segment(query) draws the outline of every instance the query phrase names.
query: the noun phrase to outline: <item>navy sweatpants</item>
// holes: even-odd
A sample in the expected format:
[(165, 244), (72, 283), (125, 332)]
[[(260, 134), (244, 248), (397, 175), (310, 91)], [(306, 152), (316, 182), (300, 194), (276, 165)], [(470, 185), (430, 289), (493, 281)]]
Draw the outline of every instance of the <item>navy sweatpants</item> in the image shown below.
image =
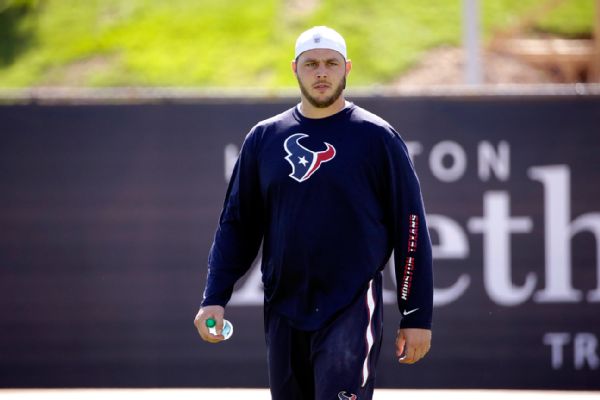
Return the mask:
[(316, 331), (302, 331), (292, 328), (285, 319), (265, 309), (265, 328), (268, 356), (270, 388), (273, 400), (370, 400), (373, 394), (375, 371), (381, 345), (382, 333), (382, 282), (381, 274), (377, 274), (362, 294), (349, 306), (337, 315), (323, 327)]

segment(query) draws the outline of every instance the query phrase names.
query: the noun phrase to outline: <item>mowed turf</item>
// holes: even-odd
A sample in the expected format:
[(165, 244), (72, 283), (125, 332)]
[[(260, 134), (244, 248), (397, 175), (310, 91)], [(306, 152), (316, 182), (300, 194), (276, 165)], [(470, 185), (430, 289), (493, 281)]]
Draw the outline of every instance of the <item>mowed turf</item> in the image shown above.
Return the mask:
[[(459, 45), (461, 40), (461, 1), (451, 0), (412, 1), (408, 0), (385, 0), (369, 2), (361, 0), (262, 0), (254, 2), (243, 0), (172, 0), (168, 1), (136, 0), (5, 0), (0, 2), (0, 87), (55, 86), (133, 86), (257, 87), (276, 88), (296, 86), (288, 64), (293, 56), (293, 44), (299, 32), (313, 25), (330, 25), (347, 37), (349, 57), (356, 63), (351, 77), (353, 87), (389, 83), (416, 62), (424, 52), (434, 47)], [(568, 0), (549, 14), (540, 17), (535, 23), (534, 30), (570, 36), (589, 36), (593, 30), (594, 0)], [(495, 32), (512, 24), (548, 0), (480, 0), (484, 38), (488, 39)]]

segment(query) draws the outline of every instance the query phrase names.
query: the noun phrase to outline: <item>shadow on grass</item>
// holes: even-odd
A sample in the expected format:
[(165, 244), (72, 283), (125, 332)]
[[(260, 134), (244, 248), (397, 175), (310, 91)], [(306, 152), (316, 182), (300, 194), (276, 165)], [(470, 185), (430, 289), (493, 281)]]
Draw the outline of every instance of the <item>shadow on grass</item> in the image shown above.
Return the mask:
[(34, 29), (33, 24), (27, 24), (25, 20), (29, 16), (33, 16), (36, 11), (37, 2), (24, 0), (18, 1), (0, 0), (0, 68), (9, 65), (15, 61), (17, 57), (27, 49), (32, 44), (34, 37)]

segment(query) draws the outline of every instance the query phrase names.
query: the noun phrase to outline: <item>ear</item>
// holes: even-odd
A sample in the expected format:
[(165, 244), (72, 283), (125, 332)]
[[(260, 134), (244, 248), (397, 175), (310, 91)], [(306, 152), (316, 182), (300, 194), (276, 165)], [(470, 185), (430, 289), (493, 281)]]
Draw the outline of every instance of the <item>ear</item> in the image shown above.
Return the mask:
[(292, 60), (291, 63), (291, 68), (294, 74), (297, 75), (297, 64), (295, 60)]
[(346, 72), (345, 72), (347, 77), (347, 74), (348, 76), (352, 68), (352, 61), (350, 59), (346, 61), (346, 67), (345, 65)]

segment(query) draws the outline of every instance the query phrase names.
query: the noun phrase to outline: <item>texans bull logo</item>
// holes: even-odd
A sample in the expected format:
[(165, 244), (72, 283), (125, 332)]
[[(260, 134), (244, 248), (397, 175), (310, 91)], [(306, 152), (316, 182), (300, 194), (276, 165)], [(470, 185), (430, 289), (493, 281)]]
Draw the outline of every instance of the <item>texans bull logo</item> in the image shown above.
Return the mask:
[(354, 394), (347, 394), (347, 392), (346, 391), (342, 391), (338, 393), (338, 396), (339, 400), (357, 400), (357, 396)]
[(284, 158), (292, 165), (292, 173), (288, 176), (299, 182), (304, 182), (313, 175), (316, 170), (320, 167), (322, 163), (329, 161), (336, 155), (336, 149), (330, 144), (325, 142), (326, 150), (320, 151), (312, 151), (299, 144), (299, 140), (309, 135), (301, 133), (297, 133), (288, 137), (284, 143), (284, 148), (288, 155)]

